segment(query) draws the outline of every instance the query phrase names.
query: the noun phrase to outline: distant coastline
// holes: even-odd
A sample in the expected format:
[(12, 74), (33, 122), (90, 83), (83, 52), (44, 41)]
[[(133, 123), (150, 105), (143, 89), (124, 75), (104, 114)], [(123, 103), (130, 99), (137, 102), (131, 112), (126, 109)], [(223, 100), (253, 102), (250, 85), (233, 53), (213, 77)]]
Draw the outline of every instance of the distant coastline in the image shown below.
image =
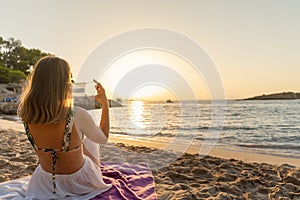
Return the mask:
[[(10, 120), (18, 120), (15, 116), (17, 113), (17, 108), (19, 103), (19, 99), (21, 94), (22, 86), (21, 84), (13, 83), (10, 83), (6, 84), (0, 84), (0, 117)], [(82, 96), (85, 94), (83, 93), (82, 92), (81, 96), (75, 96), (74, 99), (74, 105), (82, 107), (88, 110), (93, 109), (97, 109), (101, 108), (101, 105), (91, 96)], [(109, 103), (109, 107), (122, 107), (121, 100), (118, 99), (114, 100), (110, 99), (108, 101)]]
[(289, 100), (300, 99), (300, 93), (288, 92), (283, 92), (281, 93), (277, 93), (265, 95), (265, 94), (258, 96), (242, 99), (239, 100)]

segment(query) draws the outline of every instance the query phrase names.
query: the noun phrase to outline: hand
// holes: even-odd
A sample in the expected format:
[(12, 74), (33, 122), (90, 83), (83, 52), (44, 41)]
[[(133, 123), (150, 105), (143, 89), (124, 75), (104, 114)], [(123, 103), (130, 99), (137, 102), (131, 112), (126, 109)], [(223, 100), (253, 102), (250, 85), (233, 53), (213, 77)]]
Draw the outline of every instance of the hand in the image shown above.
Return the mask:
[(95, 86), (95, 87), (97, 91), (97, 95), (95, 97), (96, 100), (103, 106), (109, 103), (108, 102), (106, 95), (105, 90), (102, 85), (98, 82), (97, 82)]

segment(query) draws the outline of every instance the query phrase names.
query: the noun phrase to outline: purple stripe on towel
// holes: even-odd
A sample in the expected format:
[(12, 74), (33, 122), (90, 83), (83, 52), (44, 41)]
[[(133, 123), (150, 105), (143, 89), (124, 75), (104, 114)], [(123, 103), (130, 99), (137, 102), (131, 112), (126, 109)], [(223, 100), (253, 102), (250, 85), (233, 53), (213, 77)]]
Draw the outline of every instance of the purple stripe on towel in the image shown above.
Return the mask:
[(112, 184), (112, 188), (109, 190), (91, 199), (95, 200), (110, 199), (115, 200), (119, 199), (130, 200), (156, 200), (157, 198), (154, 187), (154, 181), (152, 173), (147, 164), (143, 163), (138, 164), (118, 163), (110, 163), (102, 162), (101, 167), (103, 178), (106, 183)]

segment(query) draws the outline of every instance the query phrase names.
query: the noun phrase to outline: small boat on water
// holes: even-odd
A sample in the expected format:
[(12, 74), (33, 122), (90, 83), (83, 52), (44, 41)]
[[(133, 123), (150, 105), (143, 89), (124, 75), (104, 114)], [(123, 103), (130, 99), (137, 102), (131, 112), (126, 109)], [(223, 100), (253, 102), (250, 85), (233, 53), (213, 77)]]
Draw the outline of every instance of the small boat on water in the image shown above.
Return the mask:
[(165, 103), (173, 103), (173, 101), (169, 99), (165, 101), (167, 102)]

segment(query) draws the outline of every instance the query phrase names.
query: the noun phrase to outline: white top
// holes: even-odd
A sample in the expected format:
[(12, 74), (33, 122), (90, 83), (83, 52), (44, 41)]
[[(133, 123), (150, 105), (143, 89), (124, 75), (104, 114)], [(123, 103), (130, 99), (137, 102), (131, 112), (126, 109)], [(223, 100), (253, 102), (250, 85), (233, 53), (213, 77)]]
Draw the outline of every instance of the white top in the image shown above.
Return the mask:
[(98, 125), (96, 125), (93, 119), (89, 113), (83, 108), (76, 106), (75, 109), (75, 117), (74, 122), (78, 133), (80, 138), (82, 138), (82, 135), (84, 135), (92, 141), (98, 144), (106, 144), (108, 140), (108, 139)]

